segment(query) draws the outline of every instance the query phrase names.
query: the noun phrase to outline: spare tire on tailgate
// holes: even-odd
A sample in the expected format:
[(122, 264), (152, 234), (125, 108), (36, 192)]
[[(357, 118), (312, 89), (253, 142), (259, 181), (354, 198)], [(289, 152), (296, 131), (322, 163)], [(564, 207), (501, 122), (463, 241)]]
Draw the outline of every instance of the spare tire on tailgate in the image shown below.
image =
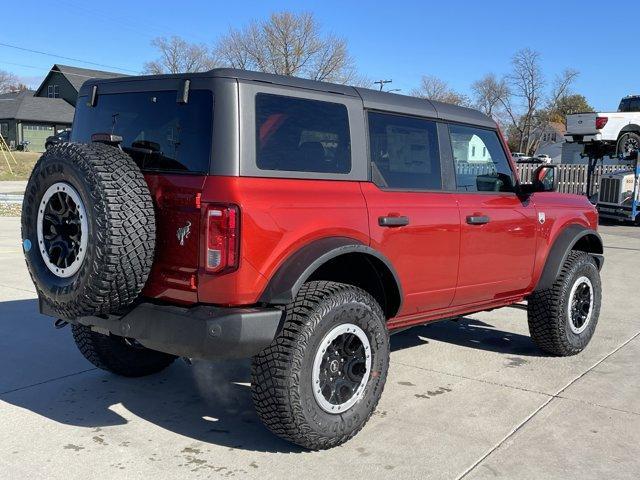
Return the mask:
[(134, 301), (144, 287), (152, 265), (155, 245), (155, 220), (152, 199), (140, 169), (129, 156), (118, 148), (103, 144), (80, 144), (64, 143), (55, 146), (43, 154), (36, 164), (28, 182), (22, 209), (22, 236), (27, 266), (40, 298), (63, 319), (119, 312)]

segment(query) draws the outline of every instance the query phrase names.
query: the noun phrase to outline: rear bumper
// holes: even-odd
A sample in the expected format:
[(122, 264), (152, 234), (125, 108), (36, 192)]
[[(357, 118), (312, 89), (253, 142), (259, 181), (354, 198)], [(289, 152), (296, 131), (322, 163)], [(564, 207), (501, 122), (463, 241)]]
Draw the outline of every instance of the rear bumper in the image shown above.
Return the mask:
[[(102, 317), (81, 317), (68, 322), (92, 327), (100, 333), (111, 334), (134, 339), (147, 348), (179, 356), (209, 360), (239, 358), (247, 358), (257, 354), (272, 342), (279, 330), (283, 311), (275, 308), (222, 308), (210, 306), (198, 306), (187, 308), (141, 303), (123, 316), (110, 315)], [(47, 312), (45, 304), (41, 302), (40, 307), (42, 314), (56, 316), (54, 312)]]

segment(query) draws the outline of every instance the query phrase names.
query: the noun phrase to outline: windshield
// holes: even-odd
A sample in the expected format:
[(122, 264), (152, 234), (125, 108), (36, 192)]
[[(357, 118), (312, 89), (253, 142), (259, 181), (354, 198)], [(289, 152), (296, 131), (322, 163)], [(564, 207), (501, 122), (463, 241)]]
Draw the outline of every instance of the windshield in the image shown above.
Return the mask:
[(97, 133), (109, 133), (119, 135), (123, 138), (122, 147), (144, 171), (165, 171), (199, 173), (208, 173), (211, 147), (213, 98), (211, 91), (201, 90), (191, 90), (188, 103), (180, 103), (176, 101), (177, 91), (141, 92), (98, 95), (96, 107), (87, 106), (86, 97), (79, 97), (71, 137), (72, 142), (91, 143), (91, 135)]

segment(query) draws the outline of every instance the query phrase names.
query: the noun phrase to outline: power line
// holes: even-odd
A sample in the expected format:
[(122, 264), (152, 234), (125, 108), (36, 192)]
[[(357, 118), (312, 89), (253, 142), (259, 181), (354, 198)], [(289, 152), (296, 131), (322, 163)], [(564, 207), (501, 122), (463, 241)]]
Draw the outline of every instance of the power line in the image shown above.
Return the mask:
[(14, 45), (4, 43), (0, 42), (0, 46), (42, 55), (44, 55), (87, 64), (97, 66), (124, 71), (132, 73), (139, 74), (139, 72), (132, 70), (114, 66), (74, 58), (31, 49)]

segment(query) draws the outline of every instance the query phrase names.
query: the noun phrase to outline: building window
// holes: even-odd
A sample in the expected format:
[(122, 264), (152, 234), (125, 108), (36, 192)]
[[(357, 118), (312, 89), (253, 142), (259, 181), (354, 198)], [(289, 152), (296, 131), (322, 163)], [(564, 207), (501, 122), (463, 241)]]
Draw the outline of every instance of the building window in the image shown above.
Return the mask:
[(48, 98), (59, 98), (59, 86), (57, 85), (49, 85), (47, 90)]
[(0, 134), (6, 140), (7, 135), (8, 137), (9, 128), (9, 124), (5, 122), (1, 123), (0, 124)]

